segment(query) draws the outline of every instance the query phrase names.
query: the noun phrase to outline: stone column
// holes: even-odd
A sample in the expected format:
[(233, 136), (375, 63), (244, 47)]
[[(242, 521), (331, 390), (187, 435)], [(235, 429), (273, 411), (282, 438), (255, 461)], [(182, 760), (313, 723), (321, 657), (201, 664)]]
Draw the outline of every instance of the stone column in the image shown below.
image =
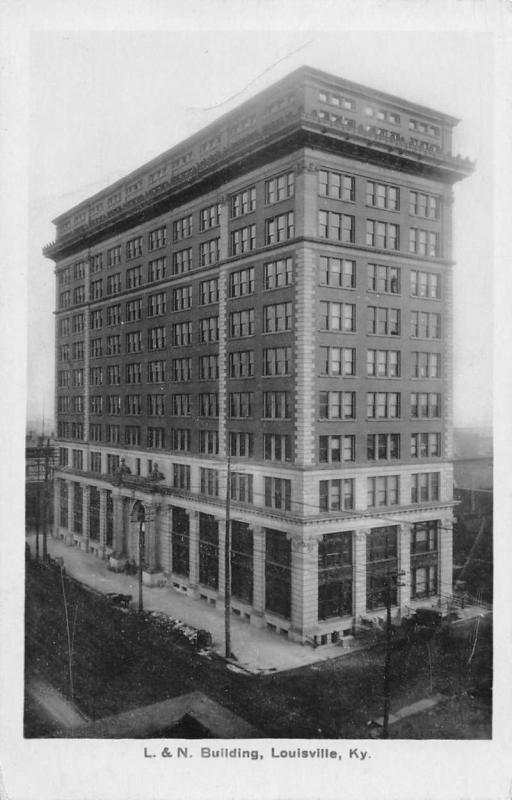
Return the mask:
[(369, 529), (363, 529), (355, 531), (353, 545), (353, 613), (355, 624), (359, 623), (360, 617), (366, 615), (367, 601), (366, 570), (366, 540)]
[(145, 551), (148, 567), (151, 570), (156, 570), (158, 562), (157, 543), (157, 518), (159, 509), (158, 505), (146, 506), (145, 515), (145, 528), (146, 544)]
[(438, 550), (439, 556), (438, 579), (438, 592), (440, 599), (440, 605), (445, 608), (449, 599), (453, 593), (453, 543), (452, 538), (453, 518), (450, 516), (441, 519), (438, 531)]
[(259, 526), (252, 526), (253, 538), (253, 612), (250, 616), (255, 617), (254, 621), (260, 628), (263, 624), (263, 620), (265, 609), (265, 531), (263, 527)]
[(101, 558), (105, 558), (106, 544), (106, 534), (107, 522), (106, 518), (107, 512), (107, 489), (100, 489), (99, 522), (99, 546), (98, 553)]
[(411, 534), (412, 524), (404, 523), (398, 526), (398, 565), (397, 588), (397, 604), (401, 613), (405, 612), (405, 607), (410, 603), (411, 593)]
[(82, 525), (83, 547), (87, 553), (89, 550), (89, 535), (90, 489), (90, 485), (82, 485)]
[(190, 510), (187, 513), (189, 517), (189, 595), (193, 596), (197, 595), (199, 576), (199, 512)]
[(293, 641), (304, 642), (318, 623), (318, 540), (301, 534), (291, 536), (291, 618), (290, 637)]
[(123, 539), (124, 518), (123, 509), (123, 498), (121, 494), (113, 494), (113, 555), (118, 557), (122, 555), (124, 550)]

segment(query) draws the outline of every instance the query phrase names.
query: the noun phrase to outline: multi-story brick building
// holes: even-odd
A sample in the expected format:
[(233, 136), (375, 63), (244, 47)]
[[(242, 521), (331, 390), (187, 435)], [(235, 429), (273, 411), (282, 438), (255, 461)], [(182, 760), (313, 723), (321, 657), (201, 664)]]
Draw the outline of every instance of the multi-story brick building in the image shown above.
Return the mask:
[(452, 184), (473, 170), (467, 159), (452, 156), (453, 117), (309, 68), (301, 68), (174, 148), (55, 219), (57, 237), (43, 252), (56, 261), (56, 400), (60, 463), (55, 482), (56, 535), (118, 563), (137, 556), (142, 521), (147, 578), (168, 576), (171, 586), (220, 608), (224, 598), (224, 533), (227, 457), (231, 456), (233, 610), (252, 623), (285, 633), (295, 640), (325, 643), (349, 634), (363, 617), (379, 615), (390, 576), (401, 575), (392, 601), (399, 609), (447, 599), (452, 589)]

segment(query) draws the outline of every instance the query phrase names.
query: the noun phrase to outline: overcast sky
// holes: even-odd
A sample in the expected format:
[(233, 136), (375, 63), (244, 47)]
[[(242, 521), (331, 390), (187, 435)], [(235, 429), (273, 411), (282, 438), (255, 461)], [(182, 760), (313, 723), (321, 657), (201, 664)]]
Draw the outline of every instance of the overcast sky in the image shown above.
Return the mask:
[(41, 247), (56, 236), (51, 219), (188, 136), (303, 63), (434, 108), (462, 119), (454, 133), (454, 150), (476, 161), (476, 173), (455, 187), (454, 225), (455, 289), (455, 425), (487, 424), (491, 423), (492, 351), (491, 347), (492, 289), (492, 153), (493, 86), (491, 38), (485, 33), (367, 32), (266, 32), (238, 30), (234, 36), (232, 31), (95, 32), (57, 31), (32, 33), (30, 52), (29, 186), (28, 375), (28, 417), (53, 414), (53, 330), (54, 286), (53, 263), (41, 256)]

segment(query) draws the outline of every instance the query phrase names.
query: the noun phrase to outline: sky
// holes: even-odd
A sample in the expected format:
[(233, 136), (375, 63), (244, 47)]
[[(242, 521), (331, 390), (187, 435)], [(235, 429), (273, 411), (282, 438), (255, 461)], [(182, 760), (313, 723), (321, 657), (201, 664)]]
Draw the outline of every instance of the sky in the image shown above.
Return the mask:
[(455, 292), (454, 351), (455, 366), (454, 419), (456, 425), (489, 425), (492, 417), (492, 297), (493, 147), (492, 40), (486, 32), (436, 32), (358, 31), (327, 33), (323, 31), (198, 31), (51, 31), (34, 32), (31, 36), (29, 70), (29, 260), (27, 290), (28, 325), (27, 338), (28, 393), (27, 410), (29, 419), (44, 415), (50, 426), (53, 412), (53, 333), (54, 285), (53, 262), (42, 257), (41, 247), (56, 237), (51, 219), (180, 141), (304, 63), (445, 112), (461, 119), (454, 132), (454, 151), (477, 162), (474, 175), (455, 186), (454, 224)]

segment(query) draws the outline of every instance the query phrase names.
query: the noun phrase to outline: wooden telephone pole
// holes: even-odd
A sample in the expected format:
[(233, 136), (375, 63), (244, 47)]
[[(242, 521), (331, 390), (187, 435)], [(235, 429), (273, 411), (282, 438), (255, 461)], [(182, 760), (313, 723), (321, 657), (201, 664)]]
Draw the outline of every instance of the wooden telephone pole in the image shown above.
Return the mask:
[(227, 473), (226, 498), (225, 544), (225, 584), (224, 588), (225, 600), (225, 658), (231, 658), (231, 560), (231, 526), (230, 513), (231, 491), (231, 459), (229, 450), (228, 450)]

